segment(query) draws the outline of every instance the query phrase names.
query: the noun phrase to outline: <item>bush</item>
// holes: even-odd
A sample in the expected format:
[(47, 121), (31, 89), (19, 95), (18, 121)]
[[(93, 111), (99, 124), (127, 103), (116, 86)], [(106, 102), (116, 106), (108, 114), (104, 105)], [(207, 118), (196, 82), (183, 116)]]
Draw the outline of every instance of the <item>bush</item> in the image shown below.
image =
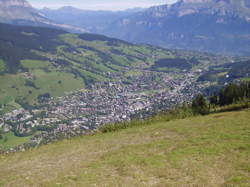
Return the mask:
[(234, 84), (232, 83), (227, 86), (223, 89), (222, 88), (219, 94), (219, 102), (220, 106), (223, 106), (232, 104), (245, 99), (249, 99), (250, 97), (250, 82), (243, 82), (239, 84)]
[(208, 114), (210, 110), (209, 111), (209, 106), (205, 98), (202, 94), (198, 94), (200, 95), (197, 95), (195, 99), (192, 102), (192, 110), (194, 114), (199, 114), (203, 115)]
[(0, 130), (0, 140), (3, 139), (3, 133), (1, 129)]
[(43, 93), (45, 94), (41, 94), (37, 96), (37, 99), (39, 103), (47, 102), (51, 97), (50, 93)]

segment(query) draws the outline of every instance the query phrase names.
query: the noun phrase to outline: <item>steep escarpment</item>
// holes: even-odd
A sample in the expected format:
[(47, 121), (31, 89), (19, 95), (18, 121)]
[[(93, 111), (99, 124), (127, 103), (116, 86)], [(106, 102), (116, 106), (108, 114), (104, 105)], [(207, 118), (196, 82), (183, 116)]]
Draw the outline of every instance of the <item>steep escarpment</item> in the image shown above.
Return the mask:
[(181, 0), (174, 4), (158, 6), (150, 8), (145, 11), (136, 13), (127, 17), (122, 18), (108, 26), (103, 32), (107, 35), (127, 40), (132, 42), (147, 43), (166, 47), (198, 50), (229, 54), (235, 54), (248, 55), (250, 47), (250, 15), (249, 2), (243, 0), (239, 1), (233, 0)]

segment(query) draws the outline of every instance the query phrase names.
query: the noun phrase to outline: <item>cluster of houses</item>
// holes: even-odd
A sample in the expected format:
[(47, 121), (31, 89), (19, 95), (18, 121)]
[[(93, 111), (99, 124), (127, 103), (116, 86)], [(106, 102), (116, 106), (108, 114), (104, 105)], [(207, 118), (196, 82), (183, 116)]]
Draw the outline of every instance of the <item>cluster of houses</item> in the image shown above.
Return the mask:
[[(115, 82), (105, 82), (93, 84), (90, 89), (73, 92), (62, 97), (50, 99), (47, 103), (38, 109), (30, 110), (20, 109), (4, 115), (0, 120), (0, 127), (6, 132), (15, 130), (16, 134), (23, 136), (34, 135), (31, 141), (31, 145), (37, 145), (43, 143), (47, 143), (58, 139), (62, 137), (69, 137), (86, 133), (98, 129), (99, 126), (110, 123), (115, 123), (123, 121), (128, 121), (135, 117), (143, 118), (158, 112), (158, 110), (167, 109), (177, 104), (190, 101), (203, 87), (196, 82), (196, 73), (183, 73), (178, 79), (175, 73), (164, 73), (145, 71), (142, 74), (131, 76), (129, 82), (122, 77)], [(20, 147), (23, 149), (23, 145)]]

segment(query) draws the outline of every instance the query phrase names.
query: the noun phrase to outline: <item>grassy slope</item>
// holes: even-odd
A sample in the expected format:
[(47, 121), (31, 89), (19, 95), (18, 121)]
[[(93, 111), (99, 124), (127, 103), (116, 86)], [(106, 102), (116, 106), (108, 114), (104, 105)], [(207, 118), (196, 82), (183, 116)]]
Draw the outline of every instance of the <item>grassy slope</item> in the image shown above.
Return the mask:
[[(30, 136), (26, 137), (16, 137), (13, 132), (10, 132), (6, 134), (5, 133), (4, 138), (0, 139), (0, 148), (2, 148), (3, 147), (9, 149), (7, 148), (12, 148), (12, 147), (26, 142), (31, 138)], [(7, 141), (3, 140), (6, 138), (7, 138)]]
[[(37, 49), (33, 46), (28, 46), (29, 52), (29, 56), (22, 51), (20, 53), (24, 55), (20, 57), (15, 55), (17, 65), (13, 65), (8, 61), (0, 59), (0, 104), (5, 104), (4, 111), (10, 111), (15, 107), (10, 105), (14, 102), (16, 98), (21, 97), (23, 101), (32, 105), (37, 102), (37, 96), (45, 93), (49, 93), (53, 96), (60, 96), (64, 94), (64, 92), (72, 91), (83, 88), (92, 81), (99, 81), (110, 80), (103, 74), (109, 72), (116, 72), (124, 69), (124, 66), (133, 67), (140, 66), (146, 62), (148, 63), (152, 63), (151, 53), (157, 54), (159, 58), (168, 56), (169, 51), (160, 49), (154, 50), (150, 47), (125, 44), (119, 41), (115, 43), (108, 44), (107, 41), (100, 41), (96, 40), (92, 41), (82, 40), (79, 35), (71, 34), (61, 34), (53, 37), (56, 42), (48, 40), (48, 44), (43, 44), (47, 47), (53, 44), (52, 49), (45, 50)], [(6, 66), (15, 67), (16, 73), (10, 73), (6, 72)], [(135, 52), (135, 50), (143, 51), (145, 59), (143, 60), (139, 57), (141, 52)], [(28, 86), (25, 82), (30, 81), (36, 86), (34, 87)], [(124, 56), (119, 55), (124, 49), (125, 51)], [(41, 33), (41, 40), (46, 39)], [(21, 50), (23, 50), (24, 46), (20, 44), (16, 46), (21, 45)], [(2, 54), (7, 59), (8, 55)], [(27, 37), (22, 40), (27, 41)], [(29, 72), (29, 77), (25, 72)], [(9, 49), (11, 51), (18, 49)], [(41, 60), (38, 58), (44, 58)], [(15, 34), (20, 35), (20, 33)]]
[(0, 156), (0, 186), (117, 186), (230, 186), (250, 186), (250, 162), (249, 158), (250, 152), (250, 110), (222, 113), (190, 118), (168, 122), (159, 122), (150, 126), (136, 127), (127, 129), (112, 133), (103, 134), (99, 134), (92, 136), (80, 137), (62, 141), (48, 145), (26, 152)]
[[(157, 47), (141, 45), (135, 45), (119, 40), (97, 35), (85, 34), (80, 35), (67, 33), (63, 31), (45, 28), (29, 27), (19, 27), (11, 25), (0, 24), (0, 105), (2, 105), (4, 113), (20, 107), (17, 103), (22, 104), (27, 103), (31, 105), (37, 104), (37, 96), (47, 93), (53, 96), (62, 96), (65, 92), (74, 91), (89, 86), (94, 82), (107, 81), (116, 81), (108, 76), (108, 72), (120, 72), (128, 68), (135, 69), (140, 69), (149, 68), (158, 60), (164, 58), (183, 58), (191, 59), (194, 57), (201, 62), (203, 67), (214, 64), (228, 62), (228, 58), (224, 57), (216, 57), (210, 54), (187, 51), (183, 51), (169, 50)], [(184, 68), (180, 67), (174, 71), (180, 71)], [(28, 82), (36, 86), (27, 85)], [(194, 67), (199, 68), (199, 66)]]

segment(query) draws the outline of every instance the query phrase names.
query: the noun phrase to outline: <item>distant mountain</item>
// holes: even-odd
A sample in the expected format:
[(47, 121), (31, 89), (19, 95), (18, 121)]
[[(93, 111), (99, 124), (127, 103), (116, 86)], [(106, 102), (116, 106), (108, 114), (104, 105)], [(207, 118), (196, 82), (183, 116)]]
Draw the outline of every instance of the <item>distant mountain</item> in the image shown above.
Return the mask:
[(153, 7), (146, 9), (139, 8), (122, 11), (95, 11), (83, 10), (71, 7), (63, 7), (57, 10), (46, 9), (38, 10), (34, 9), (26, 0), (0, 0), (0, 22), (5, 23), (9, 23), (19, 25), (26, 25), (52, 27), (75, 32), (83, 32), (87, 31), (93, 33), (102, 34), (135, 43), (143, 43), (161, 46), (168, 48), (174, 48), (203, 51), (233, 55), (250, 55), (250, 0), (181, 0), (171, 5), (165, 5)]
[(0, 22), (5, 23), (7, 23), (19, 25), (26, 25), (39, 26), (54, 27), (76, 32), (83, 32), (86, 31), (82, 28), (80, 28), (64, 24), (60, 24), (45, 17), (35, 9), (25, 0), (0, 0)]
[(161, 46), (171, 48), (192, 49), (201, 51), (205, 51), (228, 54), (250, 55), (250, 0), (181, 0), (174, 4), (153, 7), (142, 12), (136, 13), (118, 20), (107, 26), (106, 29), (101, 33), (114, 37), (133, 42), (143, 43), (147, 43)]
[(165, 5), (152, 7), (148, 9), (135, 9), (115, 12), (109, 11), (90, 11), (82, 10), (71, 7), (66, 7), (56, 10), (44, 9), (39, 11), (48, 18), (57, 22), (64, 24), (68, 24), (87, 29), (89, 32), (107, 35), (113, 37), (136, 43), (145, 43), (170, 48), (174, 48), (212, 52), (233, 55), (250, 55), (250, 0), (181, 0), (171, 5)]
[(67, 6), (57, 9), (53, 9), (45, 8), (38, 11), (43, 14), (45, 17), (60, 23), (63, 24), (68, 24), (79, 27), (87, 29), (89, 32), (96, 33), (102, 33), (105, 27), (122, 18), (125, 17), (129, 16), (137, 12), (144, 10), (145, 9), (138, 8), (130, 9), (122, 11), (101, 11), (83, 10), (69, 6)]

